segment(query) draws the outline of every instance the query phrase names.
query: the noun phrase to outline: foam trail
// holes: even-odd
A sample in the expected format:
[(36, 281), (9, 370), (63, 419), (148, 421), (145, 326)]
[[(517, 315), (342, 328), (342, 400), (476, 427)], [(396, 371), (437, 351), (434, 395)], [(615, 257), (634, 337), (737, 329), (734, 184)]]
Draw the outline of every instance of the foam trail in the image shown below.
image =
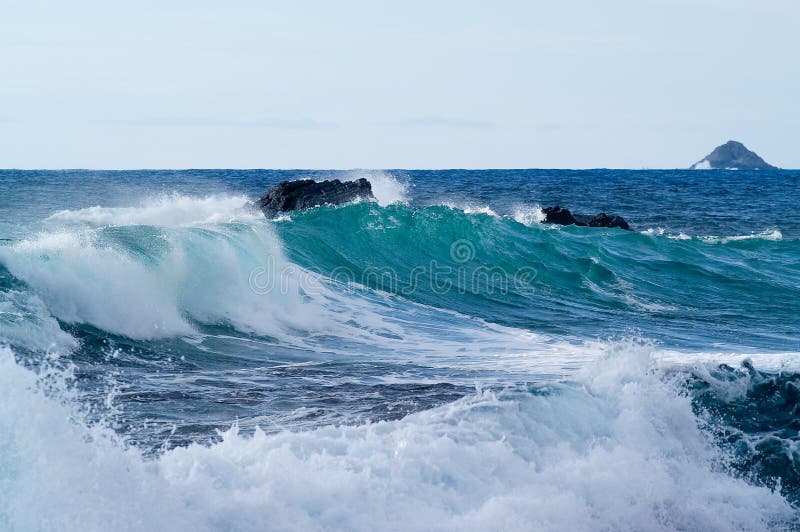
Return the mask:
[(736, 235), (723, 237), (714, 235), (700, 236), (693, 237), (682, 232), (677, 234), (666, 234), (665, 228), (657, 227), (640, 231), (640, 233), (650, 236), (666, 236), (671, 239), (676, 240), (691, 240), (696, 239), (707, 244), (725, 244), (733, 242), (752, 240), (760, 240), (777, 242), (783, 240), (783, 235), (781, 231), (776, 229), (763, 231), (759, 233), (755, 233), (744, 235)]
[(725, 237), (713, 236), (698, 237), (704, 241), (713, 244), (718, 243), (727, 244), (725, 243), (747, 240), (755, 240), (778, 241), (783, 240), (783, 236), (780, 230), (774, 229), (748, 235), (737, 235)]

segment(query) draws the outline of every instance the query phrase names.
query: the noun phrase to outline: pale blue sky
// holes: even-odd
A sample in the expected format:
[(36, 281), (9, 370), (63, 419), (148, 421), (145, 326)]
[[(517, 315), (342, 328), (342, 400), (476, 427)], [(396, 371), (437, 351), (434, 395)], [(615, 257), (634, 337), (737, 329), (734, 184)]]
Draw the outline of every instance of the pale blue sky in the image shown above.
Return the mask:
[(488, 168), (687, 167), (725, 140), (740, 140), (775, 165), (800, 169), (800, 3), (795, 0), (671, 0), (434, 2), (146, 1), (133, 2), (0, 1), (0, 168)]

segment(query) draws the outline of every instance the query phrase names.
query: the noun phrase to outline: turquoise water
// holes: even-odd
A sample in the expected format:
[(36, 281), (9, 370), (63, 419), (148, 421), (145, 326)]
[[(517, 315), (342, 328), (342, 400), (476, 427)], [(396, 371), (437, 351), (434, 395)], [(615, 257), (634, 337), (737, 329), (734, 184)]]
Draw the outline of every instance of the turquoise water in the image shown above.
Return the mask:
[[(797, 410), (800, 381), (800, 172), (662, 171), (183, 171), (0, 171), (0, 529), (198, 529), (467, 529), (672, 530), (787, 529), (798, 525)], [(370, 178), (379, 201), (320, 208), (267, 220), (248, 203), (279, 180), (303, 178)], [(633, 232), (540, 224), (540, 208), (554, 203), (582, 213), (609, 212), (629, 219)]]

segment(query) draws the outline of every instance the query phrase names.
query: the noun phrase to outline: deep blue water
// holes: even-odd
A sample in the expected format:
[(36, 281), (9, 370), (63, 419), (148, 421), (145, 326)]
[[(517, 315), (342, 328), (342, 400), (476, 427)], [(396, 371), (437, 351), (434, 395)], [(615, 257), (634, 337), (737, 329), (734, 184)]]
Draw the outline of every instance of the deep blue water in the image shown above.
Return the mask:
[[(650, 529), (783, 529), (796, 525), (800, 491), (797, 407), (800, 396), (800, 172), (560, 170), (334, 171), (206, 170), (74, 171), (0, 171), (0, 344), (5, 345), (0, 372), (0, 500), (0, 528), (48, 528), (47, 523), (70, 522), (77, 528), (102, 528), (118, 519), (122, 528), (278, 529), (293, 528), (453, 528)], [(363, 178), (371, 179), (378, 201), (318, 208), (268, 221), (248, 204), (278, 181), (303, 178)], [(539, 207), (556, 204), (581, 213), (605, 212), (625, 216), (634, 230), (549, 226), (539, 222)], [(44, 485), (58, 492), (46, 510), (30, 494)], [(170, 510), (141, 515), (154, 496)], [(82, 486), (66, 499), (58, 488)], [(87, 460), (96, 472), (85, 477)]]

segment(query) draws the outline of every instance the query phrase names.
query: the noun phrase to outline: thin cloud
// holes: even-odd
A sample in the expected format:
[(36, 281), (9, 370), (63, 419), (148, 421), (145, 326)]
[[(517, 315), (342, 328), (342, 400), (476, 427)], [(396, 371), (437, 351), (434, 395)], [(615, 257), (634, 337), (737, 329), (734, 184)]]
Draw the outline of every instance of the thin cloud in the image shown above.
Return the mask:
[(166, 117), (162, 118), (136, 119), (113, 119), (98, 121), (98, 123), (107, 124), (146, 127), (158, 126), (171, 127), (227, 127), (250, 128), (295, 129), (300, 129), (304, 130), (333, 128), (338, 127), (338, 124), (307, 119), (265, 119), (247, 120), (204, 118), (174, 117)]
[(430, 127), (449, 128), (472, 129), (484, 129), (494, 127), (493, 123), (482, 121), (433, 115), (427, 116), (416, 117), (404, 120), (389, 122), (386, 124), (391, 125), (405, 127)]

